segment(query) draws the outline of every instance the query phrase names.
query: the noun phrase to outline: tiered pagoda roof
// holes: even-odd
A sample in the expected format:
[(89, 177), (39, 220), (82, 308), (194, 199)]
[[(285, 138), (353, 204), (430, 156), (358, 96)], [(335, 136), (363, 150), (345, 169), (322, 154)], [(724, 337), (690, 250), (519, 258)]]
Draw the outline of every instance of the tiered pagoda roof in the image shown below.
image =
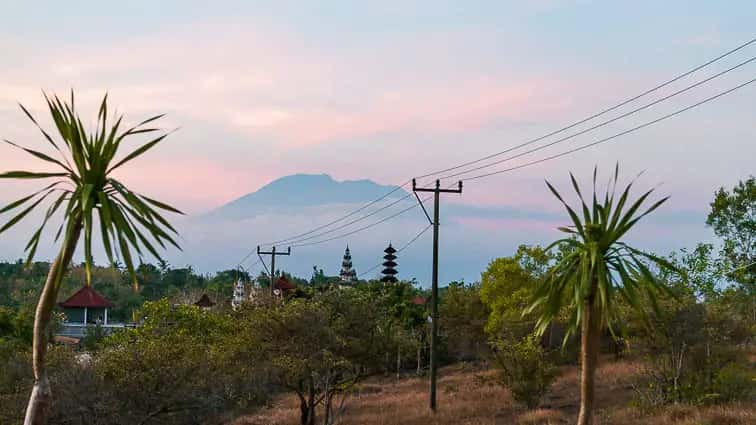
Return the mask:
[(351, 254), (348, 246), (347, 245), (343, 259), (342, 264), (340, 275), (341, 280), (347, 282), (352, 282), (357, 280), (357, 276), (356, 272), (353, 267)]
[(396, 268), (397, 264), (394, 260), (398, 257), (395, 255), (397, 251), (390, 244), (384, 251), (385, 255), (383, 257), (385, 261), (383, 263), (384, 268), (382, 272), (383, 276), (381, 279), (381, 282), (388, 283), (394, 283), (398, 281), (396, 277), (397, 272)]

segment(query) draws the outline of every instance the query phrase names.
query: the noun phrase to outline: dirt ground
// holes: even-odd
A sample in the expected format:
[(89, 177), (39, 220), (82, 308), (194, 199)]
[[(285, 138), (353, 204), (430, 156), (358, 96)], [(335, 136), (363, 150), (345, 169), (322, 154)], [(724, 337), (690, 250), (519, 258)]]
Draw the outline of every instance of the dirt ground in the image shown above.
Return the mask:
[[(498, 425), (508, 424), (531, 425), (569, 424), (575, 422), (579, 399), (578, 370), (574, 367), (562, 367), (559, 377), (539, 409), (529, 411), (515, 405), (507, 391), (493, 382), (493, 372), (468, 370), (463, 364), (442, 369), (439, 382), (438, 411), (435, 415), (429, 412), (427, 397), (427, 378), (375, 379), (361, 385), (359, 394), (347, 399), (344, 412), (339, 418), (339, 425), (423, 425), (427, 424), (446, 425)], [(597, 373), (597, 424), (623, 425), (627, 424), (736, 425), (756, 424), (756, 402), (722, 406), (671, 406), (661, 410), (643, 412), (631, 405), (635, 395), (630, 383), (640, 370), (640, 365), (631, 361), (603, 361)], [(298, 401), (294, 395), (286, 395), (275, 400), (271, 406), (254, 415), (242, 417), (235, 421), (234, 425), (286, 425), (299, 423)]]

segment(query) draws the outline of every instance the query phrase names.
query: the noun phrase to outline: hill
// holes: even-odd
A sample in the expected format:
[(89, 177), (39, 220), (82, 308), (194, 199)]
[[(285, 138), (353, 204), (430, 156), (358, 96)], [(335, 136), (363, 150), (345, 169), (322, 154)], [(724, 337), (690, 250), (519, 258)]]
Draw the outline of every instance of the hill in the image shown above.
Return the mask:
[(396, 186), (382, 185), (366, 179), (338, 181), (326, 174), (295, 174), (276, 179), (256, 191), (244, 195), (209, 212), (205, 217), (225, 219), (241, 219), (272, 212), (338, 204), (346, 204), (367, 203), (394, 190), (396, 191), (388, 197), (397, 199), (407, 193)]
[[(406, 378), (398, 380), (391, 378), (374, 379), (362, 385), (354, 395), (347, 398), (339, 424), (382, 425), (463, 424), (472, 425), (557, 425), (574, 423), (579, 402), (578, 370), (576, 366), (564, 366), (550, 393), (539, 409), (527, 410), (515, 404), (507, 390), (494, 383), (494, 370), (476, 370), (465, 363), (442, 369), (439, 385), (439, 412), (432, 416), (427, 407), (427, 378)], [(692, 425), (704, 424), (717, 425), (746, 425), (756, 420), (756, 414), (753, 403), (741, 403), (713, 406), (672, 405), (646, 412), (640, 412), (633, 405), (636, 396), (633, 387), (643, 366), (637, 360), (603, 361), (597, 373), (597, 424), (631, 425), (636, 424), (662, 425), (667, 424)], [(292, 394), (280, 396), (269, 408), (256, 414), (238, 418), (233, 425), (286, 425), (298, 423), (298, 402)]]

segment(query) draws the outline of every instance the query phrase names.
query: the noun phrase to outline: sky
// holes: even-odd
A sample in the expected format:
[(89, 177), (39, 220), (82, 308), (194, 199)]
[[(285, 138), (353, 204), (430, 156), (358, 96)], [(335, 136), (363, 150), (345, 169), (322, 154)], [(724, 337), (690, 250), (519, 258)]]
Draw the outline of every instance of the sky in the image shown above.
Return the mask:
[[(165, 129), (177, 129), (163, 144), (120, 173), (121, 179), (138, 191), (169, 202), (196, 216), (255, 190), (278, 177), (296, 173), (328, 173), (338, 180), (367, 178), (383, 184), (398, 184), (410, 177), (490, 154), (546, 133), (634, 95), (754, 37), (756, 3), (749, 1), (451, 1), (297, 1), (23, 2), (0, 0), (0, 136), (38, 149), (45, 144), (16, 104), (20, 101), (49, 126), (41, 91), (63, 94), (74, 88), (81, 110), (93, 116), (104, 92), (131, 123), (157, 113), (166, 113)], [(658, 217), (636, 236), (642, 247), (666, 252), (712, 237), (704, 225), (707, 205), (718, 186), (731, 186), (754, 172), (756, 128), (753, 124), (756, 84), (680, 116), (574, 155), (467, 184), (463, 196), (445, 200), (483, 209), (521, 212), (459, 217), (451, 221), (443, 253), (452, 259), (441, 277), (473, 279), (492, 257), (511, 254), (519, 243), (543, 243), (555, 237), (558, 220), (532, 218), (560, 214), (560, 207), (544, 187), (544, 178), (568, 190), (568, 170), (587, 181), (595, 164), (608, 173), (618, 161), (628, 179), (643, 170), (640, 183), (672, 197)], [(228, 223), (221, 235), (186, 227), (184, 254), (169, 253), (169, 258), (211, 271), (228, 267), (202, 250), (211, 235), (225, 251), (221, 257), (232, 258), (253, 242), (282, 236), (277, 228), (300, 229), (339, 214), (336, 209), (303, 217), (262, 217), (259, 223)], [(700, 87), (603, 129), (501, 166), (516, 165), (605, 137), (685, 106), (754, 77), (755, 62)], [(666, 89), (659, 97), (756, 55), (754, 46)], [(37, 160), (7, 147), (0, 147), (0, 169), (36, 169)], [(0, 259), (21, 256), (25, 227), (0, 237)], [(10, 201), (34, 188), (27, 184), (0, 182), (0, 203)], [(392, 226), (396, 239), (406, 240), (416, 233), (418, 222)], [(305, 251), (297, 267), (303, 272), (321, 258)], [(417, 270), (426, 270), (422, 251), (417, 251)], [(330, 255), (342, 248), (344, 241), (335, 241)], [(371, 264), (354, 255), (358, 267)], [(39, 252), (43, 256), (52, 254), (52, 245)]]

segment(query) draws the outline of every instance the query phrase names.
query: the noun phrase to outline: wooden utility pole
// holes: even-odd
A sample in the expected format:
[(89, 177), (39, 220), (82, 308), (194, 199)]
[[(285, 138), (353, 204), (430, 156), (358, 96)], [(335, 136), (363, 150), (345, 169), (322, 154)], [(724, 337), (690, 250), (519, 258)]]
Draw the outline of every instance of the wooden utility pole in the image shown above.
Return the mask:
[(291, 256), (291, 249), (292, 248), (288, 247), (286, 252), (277, 252), (275, 246), (272, 247), (271, 251), (261, 251), (259, 246), (257, 246), (257, 252), (258, 256), (265, 255), (271, 255), (271, 266), (269, 271), (270, 277), (270, 294), (272, 298), (274, 294), (275, 276), (275, 260), (276, 256)]
[[(441, 189), (439, 179), (435, 183), (435, 188), (417, 188), (415, 179), (413, 179), (413, 190), (417, 197), (417, 192), (430, 192), (434, 193), (434, 217), (431, 223), (433, 226), (433, 260), (432, 283), (432, 301), (430, 355), (430, 408), (434, 413), (437, 407), (436, 398), (438, 359), (437, 351), (438, 349), (438, 261), (439, 239), (439, 199), (441, 193), (462, 193), (462, 182), (460, 181), (457, 189)], [(426, 209), (418, 197), (421, 206)], [(425, 212), (428, 217), (427, 210)]]

